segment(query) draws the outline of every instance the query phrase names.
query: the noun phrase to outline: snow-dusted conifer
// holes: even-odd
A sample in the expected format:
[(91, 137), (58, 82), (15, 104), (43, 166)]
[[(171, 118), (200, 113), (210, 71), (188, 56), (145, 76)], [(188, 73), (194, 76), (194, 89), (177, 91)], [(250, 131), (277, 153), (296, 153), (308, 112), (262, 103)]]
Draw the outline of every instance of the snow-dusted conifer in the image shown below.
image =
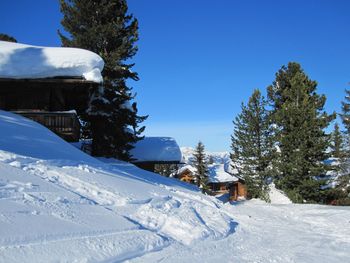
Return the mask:
[(203, 192), (207, 189), (208, 175), (208, 166), (205, 153), (205, 147), (203, 143), (199, 141), (195, 149), (194, 156), (193, 164), (197, 171), (196, 174), (196, 182), (198, 187), (201, 188)]
[(128, 8), (125, 0), (60, 0), (63, 16), (62, 25), (69, 34), (69, 38), (59, 33), (63, 46), (85, 48), (98, 54), (105, 60), (105, 66), (102, 73), (104, 82), (100, 88), (92, 92), (89, 109), (83, 118), (87, 123), (88, 130), (87, 134), (92, 137), (92, 155), (111, 157), (127, 160), (131, 158), (129, 150), (133, 148), (133, 143), (141, 139), (140, 135), (144, 131), (144, 127), (138, 128), (139, 124), (145, 120), (146, 116), (138, 116), (136, 102), (131, 103), (135, 96), (125, 82), (129, 79), (138, 80), (138, 74), (130, 70), (134, 64), (128, 64), (126, 61), (134, 56), (138, 50), (135, 43), (138, 39), (138, 22), (132, 15), (127, 14)]
[(267, 179), (272, 176), (272, 171), (270, 170), (272, 158), (275, 151), (273, 145), (273, 130), (270, 124), (269, 113), (266, 108), (267, 103), (265, 99), (261, 94), (259, 90), (255, 90), (245, 106), (242, 102), (241, 109), (241, 113), (234, 119), (234, 131), (231, 137), (232, 142), (231, 147), (232, 151), (231, 155), (232, 165), (245, 180), (247, 187), (249, 198), (261, 198), (269, 202), (267, 192)]
[(268, 87), (268, 96), (273, 108), (273, 121), (276, 126), (277, 136), (277, 140), (280, 150), (277, 161), (275, 164), (275, 169), (278, 173), (276, 185), (284, 190), (294, 202), (323, 202), (323, 196), (322, 185), (325, 185), (325, 180), (320, 180), (329, 168), (324, 162), (330, 156), (326, 151), (330, 143), (330, 136), (323, 131), (330, 123), (335, 118), (335, 114), (328, 115), (324, 110), (324, 106), (326, 101), (326, 96), (317, 94), (316, 89), (317, 85), (316, 81), (310, 80), (298, 63), (290, 62), (287, 66), (283, 66), (276, 75), (276, 79), (271, 86)]
[(342, 113), (340, 114), (342, 121), (343, 124), (345, 128), (345, 138), (346, 152), (345, 150), (346, 156), (349, 156), (350, 154), (350, 90), (345, 90), (345, 99), (346, 100), (342, 101)]
[(334, 158), (340, 159), (345, 158), (343, 137), (339, 127), (338, 123), (335, 123), (333, 133), (332, 131), (331, 138), (331, 145), (330, 145), (332, 152), (331, 151), (331, 156)]
[(346, 96), (345, 94), (345, 99), (346, 100), (342, 101), (342, 112), (341, 116), (342, 120), (347, 132), (347, 134), (350, 134), (350, 90), (345, 90)]

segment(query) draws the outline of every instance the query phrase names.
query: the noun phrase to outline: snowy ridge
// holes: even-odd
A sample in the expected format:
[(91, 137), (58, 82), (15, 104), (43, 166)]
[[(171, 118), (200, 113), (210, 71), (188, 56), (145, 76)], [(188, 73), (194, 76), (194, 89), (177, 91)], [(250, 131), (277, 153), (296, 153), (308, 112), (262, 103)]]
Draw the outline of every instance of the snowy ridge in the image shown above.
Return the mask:
[[(229, 163), (230, 161), (230, 156), (228, 152), (210, 152), (206, 151), (205, 153), (207, 157), (211, 157), (214, 163)], [(182, 154), (184, 163), (191, 164), (193, 161), (194, 157), (193, 155), (195, 151), (194, 148), (190, 147), (180, 147)]]
[(83, 77), (87, 80), (95, 82), (102, 82), (103, 80), (101, 73), (104, 66), (104, 62), (102, 58), (96, 54), (90, 51), (76, 48), (48, 47), (44, 47), (8, 42), (4, 41), (0, 41), (0, 78), (12, 78), (17, 79), (26, 78), (30, 79), (56, 77)]

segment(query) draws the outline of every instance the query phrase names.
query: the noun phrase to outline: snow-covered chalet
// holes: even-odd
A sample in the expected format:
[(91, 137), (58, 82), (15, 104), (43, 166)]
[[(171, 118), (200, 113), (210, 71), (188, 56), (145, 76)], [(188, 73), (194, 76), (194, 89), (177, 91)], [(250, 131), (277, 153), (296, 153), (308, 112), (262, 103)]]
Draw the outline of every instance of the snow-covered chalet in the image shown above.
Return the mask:
[(101, 57), (94, 53), (86, 50), (74, 48), (46, 47), (34, 46), (3, 41), (0, 41), (0, 109), (13, 112), (24, 116), (40, 123), (48, 128), (67, 141), (75, 141), (79, 140), (80, 134), (80, 124), (77, 117), (77, 113), (85, 112), (90, 92), (97, 88), (102, 80), (101, 72), (104, 66), (104, 63)]

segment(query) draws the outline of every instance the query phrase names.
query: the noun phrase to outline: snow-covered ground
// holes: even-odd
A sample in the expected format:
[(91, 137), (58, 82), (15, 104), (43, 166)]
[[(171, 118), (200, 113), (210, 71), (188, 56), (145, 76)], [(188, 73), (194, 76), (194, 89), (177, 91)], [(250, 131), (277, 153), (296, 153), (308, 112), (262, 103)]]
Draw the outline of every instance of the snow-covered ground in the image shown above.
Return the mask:
[(40, 125), (16, 115), (0, 111), (0, 262), (118, 262), (128, 260), (132, 262), (233, 262), (350, 262), (350, 208), (312, 205), (268, 204), (258, 200), (247, 201), (236, 204), (222, 203), (215, 198), (202, 195), (193, 186), (141, 170), (130, 164), (121, 161), (109, 160), (102, 162), (82, 153)]

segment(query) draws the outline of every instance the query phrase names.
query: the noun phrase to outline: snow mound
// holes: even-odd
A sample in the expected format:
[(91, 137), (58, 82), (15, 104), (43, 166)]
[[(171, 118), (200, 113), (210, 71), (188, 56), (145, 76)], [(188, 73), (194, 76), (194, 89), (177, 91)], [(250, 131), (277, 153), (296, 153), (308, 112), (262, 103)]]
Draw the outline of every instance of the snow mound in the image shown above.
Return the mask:
[(97, 161), (94, 159), (87, 155), (83, 155), (81, 151), (71, 146), (62, 139), (40, 124), (16, 114), (4, 111), (0, 111), (0, 150), (19, 155), (46, 160), (56, 159), (82, 162), (83, 161), (92, 163)]
[(76, 48), (48, 47), (44, 47), (8, 42), (4, 41), (0, 41), (0, 78), (8, 78), (21, 79), (26, 78), (31, 79), (57, 77), (84, 77), (86, 80), (96, 82), (102, 82), (101, 72), (104, 66), (104, 62), (102, 58), (96, 54), (90, 51)]
[(280, 190), (276, 189), (274, 182), (269, 185), (269, 197), (272, 205), (273, 204), (292, 204), (292, 201)]
[[(138, 209), (137, 213), (132, 216), (133, 219), (138, 221), (142, 225), (147, 228), (160, 233), (186, 245), (190, 245), (194, 241), (204, 239), (209, 237), (216, 238), (223, 238), (233, 232), (236, 224), (230, 217), (225, 215), (218, 211), (217, 207), (213, 206), (203, 206), (202, 204), (190, 199), (171, 196), (162, 197), (154, 198)], [(225, 220), (222, 220), (223, 216)]]

